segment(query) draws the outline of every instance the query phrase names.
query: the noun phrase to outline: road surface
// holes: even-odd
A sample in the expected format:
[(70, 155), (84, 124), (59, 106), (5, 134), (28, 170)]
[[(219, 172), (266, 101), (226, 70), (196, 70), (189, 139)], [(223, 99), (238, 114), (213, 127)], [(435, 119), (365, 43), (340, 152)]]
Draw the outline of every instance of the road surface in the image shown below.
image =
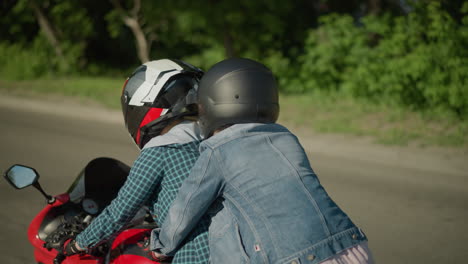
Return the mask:
[[(468, 263), (468, 160), (464, 151), (428, 153), (424, 150), (377, 146), (346, 138), (327, 136), (313, 136), (298, 128), (297, 132), (308, 153), (311, 163), (328, 192), (334, 199), (366, 233), (377, 263)], [(40, 103), (26, 99), (4, 98), (0, 100), (0, 170), (5, 171), (11, 164), (18, 163), (34, 167), (41, 175), (40, 182), (47, 193), (57, 194), (66, 190), (71, 181), (90, 159), (101, 156), (115, 157), (130, 165), (138, 154), (122, 123), (120, 113), (89, 106), (85, 107), (66, 102)], [(0, 182), (0, 253), (1, 263), (13, 264), (34, 263), (31, 247), (28, 243), (26, 233), (31, 218), (44, 206), (44, 198), (34, 189), (14, 190), (3, 178)]]

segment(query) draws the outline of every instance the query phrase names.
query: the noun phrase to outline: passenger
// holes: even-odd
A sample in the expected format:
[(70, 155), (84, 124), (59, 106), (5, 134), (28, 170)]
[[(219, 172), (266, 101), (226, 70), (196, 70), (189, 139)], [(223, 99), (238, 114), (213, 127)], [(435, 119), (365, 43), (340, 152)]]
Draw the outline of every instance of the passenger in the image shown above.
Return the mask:
[(316, 263), (372, 263), (373, 259), (367, 245), (367, 237), (337, 205), (328, 195), (310, 165), (307, 156), (297, 138), (287, 129), (276, 123), (279, 112), (277, 84), (270, 70), (261, 64), (252, 60), (235, 58), (223, 61), (213, 66), (202, 78), (198, 92), (199, 121), (202, 132), (207, 139), (200, 144), (201, 155), (190, 174), (183, 184), (161, 228), (153, 230), (151, 248), (159, 255), (174, 255), (179, 246), (204, 215), (212, 215), (209, 231), (209, 244), (212, 263), (289, 263), (293, 264)]

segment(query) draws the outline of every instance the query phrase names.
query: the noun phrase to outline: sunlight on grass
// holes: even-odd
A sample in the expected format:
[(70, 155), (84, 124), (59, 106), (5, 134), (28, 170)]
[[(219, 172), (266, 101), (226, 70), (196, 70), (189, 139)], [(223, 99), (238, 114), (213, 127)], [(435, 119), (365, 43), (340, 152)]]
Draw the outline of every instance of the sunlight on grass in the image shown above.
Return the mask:
[(327, 96), (318, 94), (308, 94), (306, 95), (282, 95), (280, 99), (281, 109), (280, 122), (308, 128), (315, 132), (322, 133), (332, 133), (349, 134), (359, 136), (371, 136), (375, 142), (388, 145), (403, 145), (414, 144), (420, 146), (442, 146), (468, 148), (468, 122), (459, 120), (442, 112), (418, 113), (399, 107), (373, 104), (363, 101), (358, 101), (349, 97), (336, 95)]
[[(417, 113), (398, 107), (373, 104), (363, 101), (358, 101), (347, 96), (336, 94), (308, 94), (304, 95), (280, 95), (280, 115), (279, 122), (288, 126), (301, 127), (319, 133), (333, 133), (348, 134), (358, 136), (371, 136), (376, 143), (391, 145), (402, 145), (415, 144), (419, 146), (444, 146), (464, 148), (468, 147), (468, 122), (459, 120), (452, 116), (436, 111), (429, 113)], [(114, 109), (120, 109), (120, 95), (124, 78), (89, 78), (78, 77), (54, 80), (44, 79), (33, 81), (0, 81), (0, 88), (14, 95), (42, 96), (46, 95), (63, 95), (77, 98), (85, 103), (90, 101), (95, 102)]]
[(31, 81), (0, 81), (0, 89), (4, 89), (13, 93), (13, 94), (24, 93), (46, 95), (50, 94), (55, 95), (61, 95), (77, 97), (81, 99), (90, 99), (100, 103), (107, 107), (115, 108), (116, 109), (120, 107), (120, 96), (125, 78), (119, 78), (114, 79), (108, 78), (89, 78), (82, 77), (78, 78), (68, 78), (52, 80), (48, 79), (43, 79)]

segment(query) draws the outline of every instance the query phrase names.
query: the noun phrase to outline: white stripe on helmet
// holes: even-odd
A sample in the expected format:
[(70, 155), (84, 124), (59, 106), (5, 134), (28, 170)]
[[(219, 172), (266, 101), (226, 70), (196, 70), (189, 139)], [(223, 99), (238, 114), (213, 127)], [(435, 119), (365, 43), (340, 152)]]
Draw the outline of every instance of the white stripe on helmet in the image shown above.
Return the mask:
[(172, 72), (163, 73), (165, 74), (161, 76), (157, 82), (151, 89), (147, 95), (142, 100), (143, 103), (153, 103), (159, 93), (163, 87), (171, 77), (180, 73), (182, 72), (180, 71), (170, 71)]
[(160, 59), (162, 60), (157, 60), (148, 62), (143, 65), (145, 65), (149, 68), (156, 69), (160, 71), (166, 71), (175, 69), (176, 70), (183, 70), (183, 68), (178, 64), (171, 60), (167, 59)]
[[(165, 59), (160, 60), (152, 61), (143, 64), (147, 67), (145, 73), (145, 80), (135, 92), (130, 100), (129, 105), (142, 106), (146, 103), (152, 103), (155, 99), (169, 78), (181, 72), (184, 69), (179, 65), (171, 60)], [(164, 73), (160, 76), (161, 72), (168, 72)], [(157, 77), (159, 77), (159, 79), (156, 84)]]

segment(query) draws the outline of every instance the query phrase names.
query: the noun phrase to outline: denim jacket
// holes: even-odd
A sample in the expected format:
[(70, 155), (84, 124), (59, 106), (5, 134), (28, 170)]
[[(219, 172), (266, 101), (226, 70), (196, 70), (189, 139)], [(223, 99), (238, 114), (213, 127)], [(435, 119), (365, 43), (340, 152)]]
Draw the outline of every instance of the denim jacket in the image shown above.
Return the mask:
[(204, 141), (200, 147), (201, 155), (192, 170), (190, 175), (184, 182), (160, 230), (153, 231), (152, 248), (168, 255), (172, 254), (204, 213), (212, 214), (212, 221), (209, 228), (211, 263), (289, 263), (293, 264), (306, 263), (318, 263), (344, 250), (367, 240), (365, 236), (327, 194), (310, 165), (307, 157), (297, 138), (284, 127), (277, 124), (236, 124)]

